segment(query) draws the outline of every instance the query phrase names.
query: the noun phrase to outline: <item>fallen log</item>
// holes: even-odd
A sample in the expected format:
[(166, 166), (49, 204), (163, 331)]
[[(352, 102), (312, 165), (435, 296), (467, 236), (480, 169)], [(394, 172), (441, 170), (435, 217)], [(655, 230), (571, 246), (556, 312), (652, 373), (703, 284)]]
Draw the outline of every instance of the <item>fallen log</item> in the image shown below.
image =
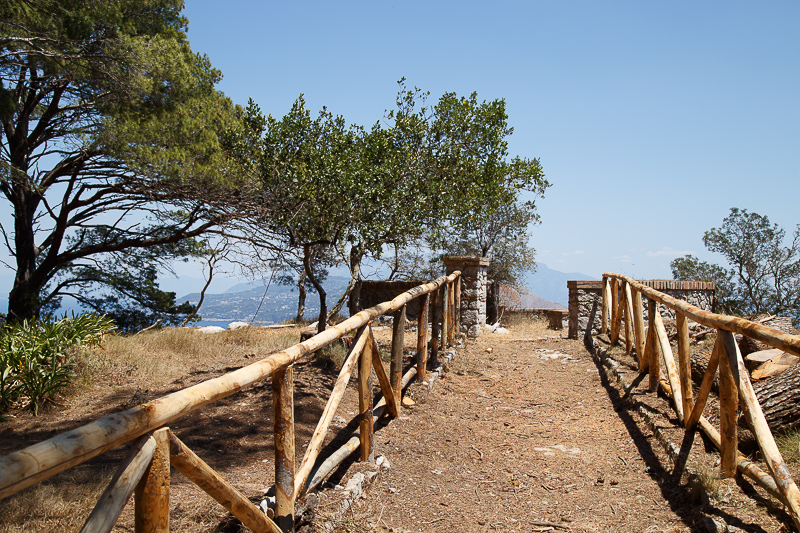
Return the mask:
[(753, 383), (753, 388), (769, 425), (772, 430), (787, 430), (800, 426), (800, 384), (800, 364), (796, 364), (782, 372)]
[[(800, 374), (800, 364), (795, 364), (782, 372), (752, 383), (755, 392), (769, 426), (774, 431), (782, 431), (800, 427)], [(697, 384), (701, 383), (708, 364), (707, 354), (693, 353), (691, 357), (692, 378)], [(716, 375), (710, 389), (719, 395), (719, 379)]]

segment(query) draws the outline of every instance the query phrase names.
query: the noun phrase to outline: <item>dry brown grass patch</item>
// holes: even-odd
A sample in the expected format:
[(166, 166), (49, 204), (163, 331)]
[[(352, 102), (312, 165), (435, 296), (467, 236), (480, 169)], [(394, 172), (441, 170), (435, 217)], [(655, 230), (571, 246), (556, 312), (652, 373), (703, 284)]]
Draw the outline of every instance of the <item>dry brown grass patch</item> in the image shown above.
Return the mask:
[(258, 359), (291, 346), (299, 341), (299, 330), (294, 328), (273, 330), (261, 328), (244, 328), (237, 330), (228, 330), (214, 334), (202, 334), (191, 328), (167, 328), (132, 336), (108, 336), (102, 346), (85, 355), (84, 382), (91, 382), (102, 378), (105, 371), (112, 370), (129, 375), (135, 374), (137, 378), (155, 385), (166, 384), (197, 370), (207, 370), (251, 354)]

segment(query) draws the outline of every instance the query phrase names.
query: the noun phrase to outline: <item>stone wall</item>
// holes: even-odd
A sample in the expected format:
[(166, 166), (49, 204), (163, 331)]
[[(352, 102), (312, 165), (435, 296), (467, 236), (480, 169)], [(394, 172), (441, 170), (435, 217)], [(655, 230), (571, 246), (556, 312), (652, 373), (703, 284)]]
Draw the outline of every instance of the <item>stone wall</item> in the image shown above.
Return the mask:
[[(488, 278), (486, 274), (490, 259), (477, 257), (445, 257), (443, 259), (448, 275), (457, 270), (461, 271), (461, 301), (460, 316), (461, 332), (471, 337), (476, 337), (486, 327), (486, 310)], [(426, 281), (361, 281), (351, 293), (349, 307), (351, 314), (389, 300), (425, 282)], [(418, 316), (420, 299), (417, 298), (407, 304), (406, 318), (414, 321)]]
[(461, 326), (461, 332), (470, 337), (477, 337), (486, 326), (486, 306), (488, 279), (487, 270), (490, 262), (489, 258), (473, 257), (443, 257), (447, 275), (457, 270), (461, 270), (461, 306), (460, 310), (461, 316), (460, 322)]
[[(593, 303), (597, 300), (597, 310), (593, 326), (593, 331), (599, 332), (601, 328), (602, 290), (602, 281), (568, 281), (569, 299), (569, 327), (568, 334), (570, 338), (577, 338), (585, 332)], [(715, 303), (715, 284), (711, 282), (664, 280), (647, 280), (638, 282), (677, 299), (683, 300), (703, 310), (713, 311)], [(675, 320), (675, 312), (666, 306), (660, 305), (660, 311), (665, 321)], [(643, 297), (643, 308), (645, 320), (649, 319), (646, 301)]]

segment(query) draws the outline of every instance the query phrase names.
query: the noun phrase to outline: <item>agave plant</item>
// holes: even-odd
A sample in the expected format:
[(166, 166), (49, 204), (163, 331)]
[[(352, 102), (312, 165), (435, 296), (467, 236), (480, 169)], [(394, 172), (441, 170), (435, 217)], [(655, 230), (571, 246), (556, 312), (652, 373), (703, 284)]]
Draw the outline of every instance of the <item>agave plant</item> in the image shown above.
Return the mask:
[(105, 316), (85, 315), (66, 317), (56, 321), (42, 320), (27, 320), (6, 326), (0, 330), (0, 410), (19, 404), (26, 404), (36, 415), (41, 407), (59, 391), (70, 384), (76, 362), (71, 358), (72, 349), (99, 344), (103, 336), (114, 328), (113, 322)]

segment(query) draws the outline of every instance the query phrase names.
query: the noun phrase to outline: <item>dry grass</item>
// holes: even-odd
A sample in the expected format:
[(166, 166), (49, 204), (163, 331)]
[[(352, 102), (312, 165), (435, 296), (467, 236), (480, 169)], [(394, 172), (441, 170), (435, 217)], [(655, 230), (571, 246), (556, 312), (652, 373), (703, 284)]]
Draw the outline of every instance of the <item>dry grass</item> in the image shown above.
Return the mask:
[(207, 370), (247, 354), (253, 354), (258, 359), (291, 346), (299, 341), (299, 330), (292, 328), (283, 329), (245, 328), (213, 334), (202, 334), (190, 328), (167, 328), (132, 336), (108, 335), (102, 347), (82, 355), (82, 374), (77, 381), (78, 393), (83, 387), (103, 378), (108, 372), (135, 376), (156, 386), (169, 383), (182, 376), (199, 369)]
[(97, 470), (77, 467), (36, 485), (23, 492), (3, 500), (0, 515), (0, 533), (31, 531), (78, 531), (113, 474), (109, 471), (98, 474)]
[[(133, 388), (149, 389), (155, 394), (172, 386), (176, 380), (197, 371), (222, 373), (233, 367), (239, 367), (296, 344), (299, 340), (299, 328), (278, 329), (250, 328), (205, 335), (191, 329), (165, 329), (133, 336), (107, 335), (102, 347), (74, 354), (80, 370), (65, 398), (65, 406), (90, 402), (99, 389), (103, 394), (110, 389), (129, 390)], [(110, 467), (86, 464), (78, 466), (5, 499), (0, 502), (0, 533), (28, 531), (78, 531), (113, 474)], [(178, 531), (207, 531), (219, 526), (229, 513), (191, 484), (184, 482), (173, 485), (175, 501), (179, 502), (171, 511), (172, 529)], [(128, 531), (127, 524), (132, 523), (132, 506), (129, 502), (115, 531)], [(40, 421), (58, 420), (58, 413), (51, 409)], [(14, 419), (31, 418), (26, 413)], [(225, 530), (234, 531), (235, 525)]]
[(549, 329), (547, 320), (542, 317), (532, 317), (522, 314), (512, 314), (503, 318), (502, 322), (502, 326), (510, 330), (510, 334), (509, 338), (513, 339), (522, 338), (527, 338), (548, 337), (557, 336), (565, 331), (560, 332), (556, 330)]

